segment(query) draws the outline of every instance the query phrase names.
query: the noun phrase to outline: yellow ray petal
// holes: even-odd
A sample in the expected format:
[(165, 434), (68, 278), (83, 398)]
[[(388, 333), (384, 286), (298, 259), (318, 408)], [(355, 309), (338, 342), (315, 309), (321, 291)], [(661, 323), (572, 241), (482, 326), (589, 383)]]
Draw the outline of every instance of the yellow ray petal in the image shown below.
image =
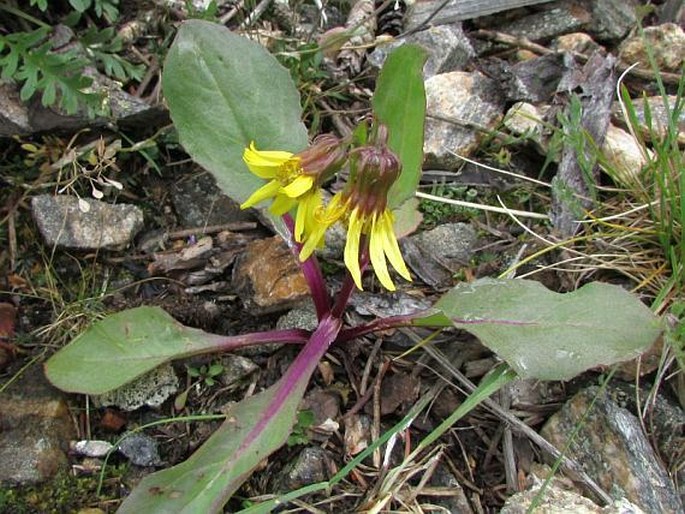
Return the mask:
[(297, 203), (297, 201), (281, 193), (282, 189), (283, 188), (279, 188), (279, 193), (276, 195), (274, 200), (269, 209), (270, 212), (277, 216), (281, 216), (293, 209)]
[(302, 242), (305, 235), (311, 233), (315, 225), (315, 214), (321, 203), (321, 195), (319, 191), (312, 191), (300, 197), (298, 207), (295, 226), (295, 231), (294, 235), (297, 242)]
[(370, 233), (370, 241), (369, 248), (370, 258), (374, 272), (383, 286), (390, 291), (396, 290), (388, 271), (384, 250), (385, 236), (384, 232), (383, 215), (379, 217), (372, 222), (372, 227)]
[(257, 150), (253, 141), (249, 147), (244, 150), (243, 155), (243, 159), (251, 172), (263, 179), (271, 179), (276, 177), (284, 164), (288, 161), (293, 158), (293, 153), (282, 151), (261, 151)]
[(359, 262), (359, 252), (360, 240), (363, 223), (363, 219), (358, 214), (358, 210), (354, 209), (351, 214), (348, 227), (346, 244), (344, 252), (344, 261), (358, 289), (362, 290), (361, 273)]
[(240, 206), (241, 209), (246, 209), (253, 206), (258, 203), (268, 198), (275, 196), (281, 187), (279, 182), (277, 180), (273, 180), (258, 189), (244, 202)]
[(381, 219), (383, 227), (382, 231), (383, 237), (383, 246), (385, 254), (393, 267), (402, 277), (408, 281), (413, 281), (402, 256), (397, 239), (394, 232), (393, 223), (394, 217), (390, 211), (386, 210), (381, 216)]
[(305, 175), (301, 175), (296, 177), (292, 182), (283, 188), (283, 192), (288, 196), (292, 198), (296, 198), (302, 195), (311, 189), (314, 183), (314, 178), (311, 176)]

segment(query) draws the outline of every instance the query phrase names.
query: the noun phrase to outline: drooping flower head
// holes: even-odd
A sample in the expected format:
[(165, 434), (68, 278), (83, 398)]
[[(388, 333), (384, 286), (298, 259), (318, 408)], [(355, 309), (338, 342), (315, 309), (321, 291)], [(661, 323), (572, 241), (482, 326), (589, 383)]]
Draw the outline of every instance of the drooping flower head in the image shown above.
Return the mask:
[(394, 153), (386, 146), (387, 130), (380, 125), (371, 144), (351, 150), (349, 179), (344, 191), (335, 195), (323, 213), (319, 212), (315, 217), (316, 223), (313, 231), (309, 234), (300, 254), (301, 261), (307, 259), (322, 240), (327, 229), (338, 220), (344, 220), (348, 227), (344, 258), (345, 264), (358, 288), (362, 290), (360, 259), (361, 252), (366, 250), (361, 246), (368, 244), (369, 257), (375, 273), (383, 286), (392, 291), (396, 289), (388, 271), (387, 260), (404, 279), (411, 281), (411, 277), (403, 260), (393, 228), (394, 216), (387, 206), (387, 197), (389, 189), (399, 176), (401, 169), (401, 163)]
[(269, 181), (255, 192), (241, 205), (241, 209), (252, 207), (263, 200), (274, 198), (269, 210), (276, 215), (283, 215), (297, 206), (297, 211), (294, 238), (299, 242), (315, 228), (314, 216), (321, 206), (322, 199), (319, 187), (341, 167), (347, 158), (345, 146), (336, 136), (326, 134), (316, 137), (311, 146), (296, 155), (285, 151), (258, 151), (253, 141), (244, 151), (243, 159), (251, 172), (261, 178)]

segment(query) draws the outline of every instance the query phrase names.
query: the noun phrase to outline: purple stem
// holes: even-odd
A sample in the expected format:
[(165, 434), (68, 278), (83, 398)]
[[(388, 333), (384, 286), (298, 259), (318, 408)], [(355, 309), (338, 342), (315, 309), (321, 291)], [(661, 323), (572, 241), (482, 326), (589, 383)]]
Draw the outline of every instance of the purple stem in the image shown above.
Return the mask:
[(301, 389), (301, 394), (303, 394), (312, 373), (332, 342), (336, 340), (342, 325), (342, 320), (326, 315), (320, 322), (318, 328), (314, 331), (309, 340), (289, 367), (279, 382), (278, 389), (264, 411), (261, 412), (252, 429), (236, 452), (244, 451), (261, 433), (267, 424), (271, 422), (278, 413), (289, 396), (295, 393), (296, 389)]
[(299, 256), (302, 247), (301, 243), (296, 242), (292, 236), (294, 232), (294, 222), (291, 215), (287, 213), (282, 217), (291, 235), (290, 247), (302, 271), (309, 288), (316, 311), (319, 322), (330, 312), (330, 301), (323, 276), (317, 259), (313, 253), (306, 261), (301, 262)]
[(394, 316), (383, 318), (379, 318), (367, 323), (341, 330), (335, 342), (346, 342), (356, 338), (373, 332), (409, 326), (413, 326), (415, 321), (416, 317), (425, 314), (422, 312), (411, 314)]
[(306, 343), (311, 336), (309, 331), (301, 329), (282, 329), (280, 330), (275, 330), (251, 333), (234, 336), (224, 336), (213, 334), (206, 334), (205, 337), (210, 336), (213, 343), (212, 347), (204, 349), (197, 354), (210, 353), (218, 351), (228, 351), (240, 348), (258, 345), (268, 343), (290, 343), (301, 344)]

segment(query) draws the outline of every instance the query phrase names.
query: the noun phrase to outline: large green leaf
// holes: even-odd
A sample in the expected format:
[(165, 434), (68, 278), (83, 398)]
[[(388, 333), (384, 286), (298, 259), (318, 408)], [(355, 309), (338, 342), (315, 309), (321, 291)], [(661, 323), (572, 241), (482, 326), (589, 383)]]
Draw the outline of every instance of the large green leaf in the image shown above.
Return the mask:
[(119, 509), (118, 514), (162, 513), (191, 514), (220, 512), (223, 505), (263, 459), (285, 443), (295, 421), (297, 410), (309, 378), (308, 375), (301, 383), (302, 387), (285, 398), (284, 402), (277, 406), (278, 412), (259, 435), (259, 440), (243, 448), (243, 442), (248, 439), (255, 422), (274, 400), (279, 388), (279, 384), (234, 405), (227, 413), (227, 419), (214, 434), (184, 462), (145, 477), (132, 492)]
[(47, 377), (53, 385), (65, 391), (86, 394), (101, 394), (117, 388), (173, 358), (181, 358), (219, 348), (225, 337), (209, 334), (197, 329), (186, 327), (179, 323), (159, 307), (139, 307), (114, 314), (94, 324), (48, 360), (45, 367)]
[(118, 510), (119, 514), (162, 513), (210, 514), (220, 512), (224, 504), (261, 461), (285, 443), (296, 418), (297, 409), (306, 389), (310, 378), (319, 361), (338, 334), (341, 324), (340, 320), (329, 318), (324, 319), (280, 381), (268, 389), (236, 404), (228, 411), (226, 421), (189, 459), (180, 464), (145, 477)]
[(445, 317), (450, 319), (454, 326), (468, 331), (478, 337), (481, 342), (503, 359), (522, 377), (552, 380), (569, 379), (586, 370), (601, 365), (608, 365), (636, 357), (650, 346), (661, 333), (659, 319), (633, 295), (618, 286), (596, 282), (588, 284), (573, 292), (563, 294), (552, 292), (536, 281), (482, 279), (471, 283), (464, 283), (455, 287), (436, 303), (434, 315), (416, 321), (420, 325), (444, 325)]
[(260, 150), (301, 151), (307, 144), (307, 133), (302, 121), (299, 95), (289, 73), (262, 46), (230, 31), (224, 26), (200, 20), (189, 20), (182, 25), (166, 59), (163, 75), (164, 94), (182, 144), (192, 158), (215, 176), (219, 185), (227, 195), (239, 202), (246, 200), (263, 182), (248, 171), (242, 160), (243, 149), (254, 140)]
[(389, 128), (389, 147), (399, 156), (403, 167), (401, 175), (389, 192), (389, 207), (394, 209), (413, 196), (419, 181), (422, 169), (425, 110), (425, 94), (422, 70), (426, 57), (426, 51), (418, 46), (406, 44), (393, 51), (388, 57), (379, 76), (372, 101), (374, 112), (379, 121)]

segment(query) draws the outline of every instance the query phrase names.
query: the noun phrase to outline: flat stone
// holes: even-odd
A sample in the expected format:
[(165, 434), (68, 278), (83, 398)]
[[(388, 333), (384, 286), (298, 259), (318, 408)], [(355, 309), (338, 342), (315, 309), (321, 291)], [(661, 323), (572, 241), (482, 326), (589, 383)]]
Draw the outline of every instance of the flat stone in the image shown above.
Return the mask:
[(40, 367), (35, 365), (25, 371), (20, 379), (3, 392), (0, 396), (0, 474), (0, 483), (21, 485), (42, 483), (56, 475), (58, 471), (68, 469), (67, 453), (69, 448), (69, 442), (76, 437), (74, 426), (68, 407), (61, 393), (48, 384)]
[(428, 56), (423, 69), (423, 79), (439, 74), (463, 69), (471, 59), (475, 56), (475, 52), (470, 42), (459, 23), (453, 23), (444, 25), (433, 26), (425, 30), (413, 33), (404, 38), (385, 46), (378, 46), (369, 56), (369, 62), (377, 68), (381, 68), (390, 52), (396, 48), (406, 43), (417, 44), (426, 49)]
[(238, 204), (223, 193), (217, 185), (215, 180), (209, 172), (201, 172), (180, 180), (174, 184), (171, 190), (171, 199), (179, 221), (182, 226), (188, 228), (218, 225), (239, 221), (254, 220), (253, 214), (248, 210), (241, 210)]
[(642, 68), (651, 69), (651, 65), (648, 58), (647, 47), (651, 52), (657, 66), (661, 71), (667, 71), (679, 73), (685, 56), (685, 33), (681, 27), (673, 23), (665, 23), (661, 25), (645, 28), (642, 34), (636, 35), (625, 40), (619, 47), (619, 59), (628, 66), (638, 62)]
[(453, 154), (468, 156), (477, 148), (484, 131), (494, 128), (501, 118), (504, 107), (504, 101), (494, 81), (477, 72), (470, 73), (457, 71), (433, 76), (425, 81), (426, 99), (426, 115), (424, 149), (426, 167), (438, 169), (455, 169), (462, 161)]
[[(143, 226), (143, 212), (136, 206), (125, 204), (112, 204), (92, 199), (80, 199), (74, 196), (45, 194), (33, 197), (31, 203), (32, 214), (47, 245), (84, 250), (103, 249), (117, 250), (126, 247)], [(83, 212), (81, 203), (87, 204), (88, 212)]]
[[(624, 497), (647, 512), (683, 512), (683, 506), (672, 481), (643, 433), (639, 420), (626, 409), (618, 405), (607, 393), (594, 386), (581, 391), (568, 401), (561, 410), (552, 416), (542, 429), (541, 434), (558, 449), (564, 449), (569, 457), (577, 461), (589, 475), (606, 491), (616, 498)], [(567, 448), (568, 438), (580, 425), (572, 444)], [(593, 400), (595, 405), (589, 410)]]
[(435, 287), (452, 286), (454, 273), (469, 263), (472, 256), (472, 248), (476, 240), (476, 233), (471, 225), (463, 223), (448, 223), (410, 237), (402, 241), (403, 254), (407, 263), (416, 274), (426, 283)]
[(545, 5), (540, 11), (531, 14), (490, 28), (514, 36), (525, 37), (532, 41), (540, 41), (549, 40), (561, 35), (574, 32), (586, 32), (600, 42), (609, 42), (621, 40), (637, 23), (636, 9), (637, 3), (633, 0), (560, 0)]
[(407, 15), (406, 30), (413, 30), (418, 27), (430, 24), (435, 26), (453, 22), (467, 20), (517, 8), (549, 2), (551, 0), (450, 0), (443, 6), (443, 0), (424, 0), (412, 3)]
[(260, 314), (283, 311), (293, 307), (304, 300), (309, 296), (309, 289), (295, 257), (280, 236), (250, 242), (246, 247), (245, 251), (236, 261), (234, 265), (232, 282), (237, 294), (241, 296), (247, 308), (256, 314)]
[(115, 406), (125, 411), (132, 411), (145, 406), (155, 408), (159, 407), (169, 398), (178, 391), (179, 385), (178, 379), (171, 364), (167, 363), (160, 366), (129, 383), (113, 391), (100, 395), (92, 395), (95, 406)]

